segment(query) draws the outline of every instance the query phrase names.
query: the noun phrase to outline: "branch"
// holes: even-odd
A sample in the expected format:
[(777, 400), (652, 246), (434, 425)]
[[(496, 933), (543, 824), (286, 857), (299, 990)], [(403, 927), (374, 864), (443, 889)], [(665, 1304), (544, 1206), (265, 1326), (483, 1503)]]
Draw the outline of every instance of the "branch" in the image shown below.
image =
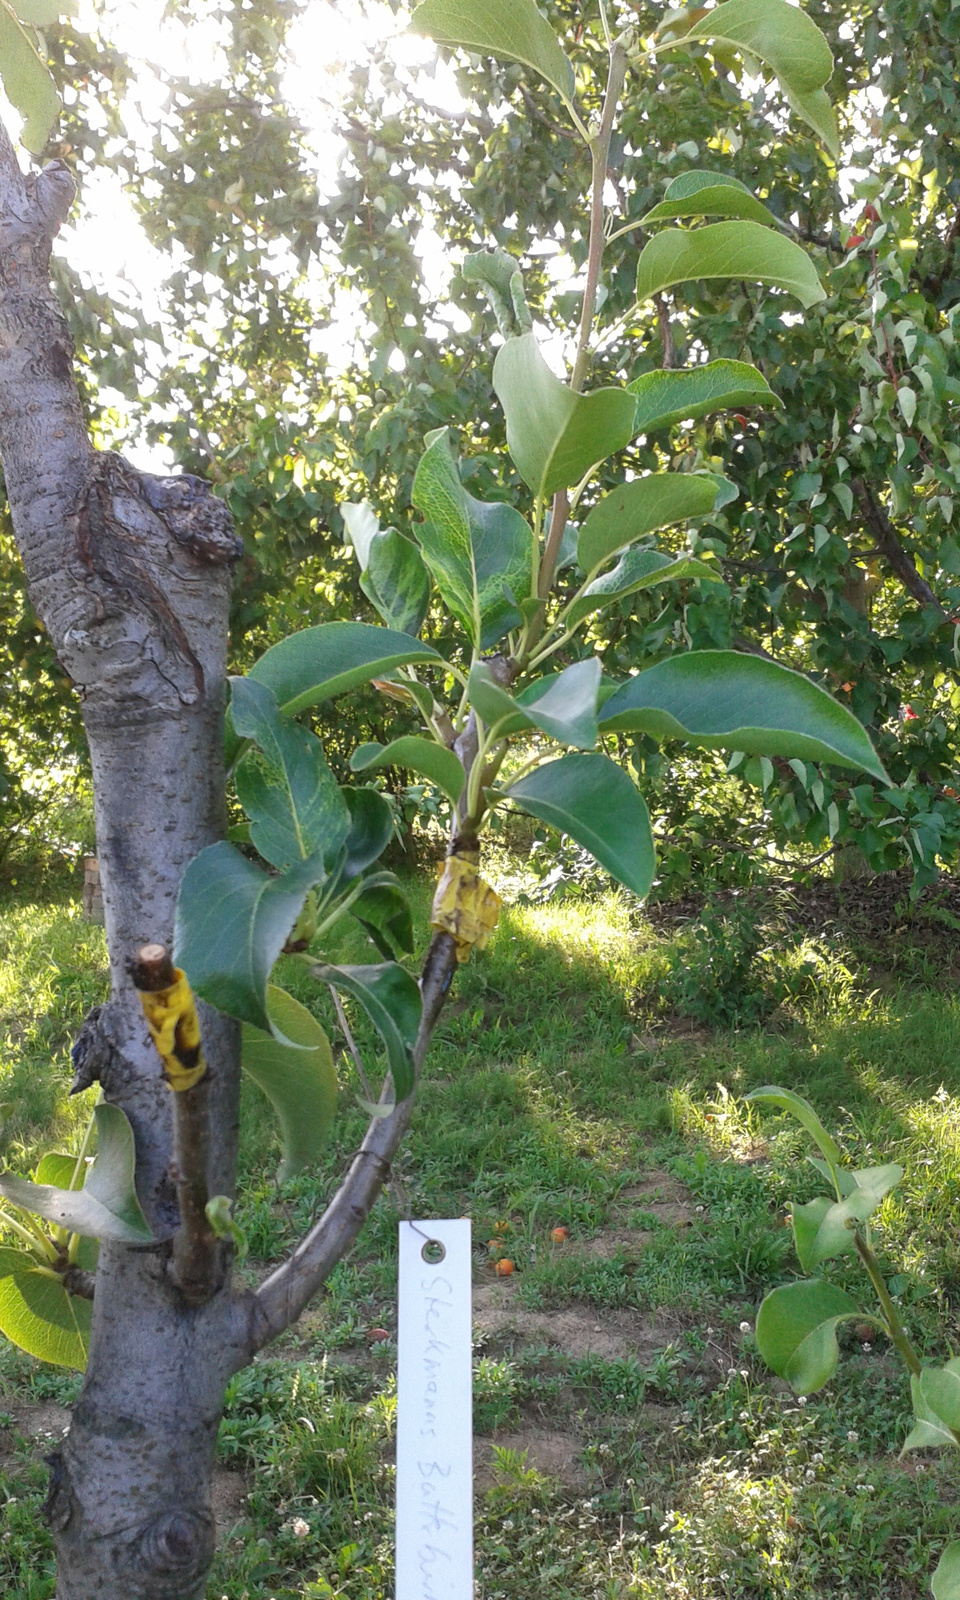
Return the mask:
[(520, 83), (518, 87), (528, 113), (532, 117), (556, 136), (571, 140), (576, 137), (575, 130), (570, 127), (565, 127), (554, 121), (544, 113), (529, 90), (524, 84)]
[(668, 307), (662, 294), (658, 293), (653, 296), (656, 309), (663, 354), (662, 369), (669, 370), (677, 368), (677, 353), (670, 320)]
[[(390, 1173), (390, 1165), (409, 1125), (415, 1099), (414, 1094), (399, 1104), (389, 1117), (373, 1119), (338, 1191), (320, 1219), (283, 1264), (265, 1280), (256, 1293), (247, 1296), (249, 1354), (253, 1354), (288, 1328), (299, 1316), (331, 1270), (354, 1243)], [(420, 981), (423, 1013), (412, 1057), (418, 1078), (441, 1010), (457, 967), (456, 943), (448, 933), (436, 933), (429, 946)]]
[(574, 392), (581, 392), (589, 361), (589, 350), (604, 243), (604, 214), (603, 193), (606, 180), (610, 145), (617, 104), (624, 83), (628, 61), (626, 50), (619, 41), (615, 41), (610, 51), (610, 65), (600, 129), (591, 142), (592, 172), (590, 230), (587, 274), (574, 370), (570, 385)]
[(920, 574), (912, 559), (905, 550), (885, 509), (862, 478), (851, 479), (851, 485), (865, 524), (880, 554), (884, 556), (892, 569), (908, 592), (923, 606), (935, 609), (943, 622), (950, 620), (931, 586)]

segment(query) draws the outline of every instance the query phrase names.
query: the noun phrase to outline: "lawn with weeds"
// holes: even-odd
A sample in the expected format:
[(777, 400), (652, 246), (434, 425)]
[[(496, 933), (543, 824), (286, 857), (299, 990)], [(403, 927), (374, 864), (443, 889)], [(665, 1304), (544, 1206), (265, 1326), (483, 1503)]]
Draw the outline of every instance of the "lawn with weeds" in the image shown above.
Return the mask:
[[(391, 1594), (397, 1216), (471, 1216), (475, 1242), (475, 1401), (478, 1600), (528, 1600), (548, 1583), (557, 1600), (921, 1600), (941, 1549), (960, 1525), (960, 1467), (930, 1454), (898, 1460), (910, 1410), (907, 1381), (893, 1354), (865, 1325), (846, 1332), (836, 1379), (804, 1404), (757, 1359), (753, 1326), (763, 1293), (798, 1274), (785, 1205), (819, 1192), (802, 1133), (791, 1119), (742, 1102), (749, 1089), (778, 1082), (809, 1097), (855, 1165), (899, 1161), (907, 1175), (877, 1214), (877, 1243), (911, 1337), (928, 1358), (941, 1360), (958, 1347), (960, 1134), (960, 1004), (952, 992), (958, 945), (948, 885), (931, 908), (879, 915), (864, 916), (823, 892), (812, 910), (792, 893), (647, 912), (617, 894), (508, 908), (488, 949), (463, 969), (436, 1033), (410, 1138), (358, 1245), (296, 1328), (229, 1385), (214, 1493), (220, 1534), (210, 1600), (384, 1599)], [(0, 1093), (5, 1121), (0, 1161), (22, 1172), (47, 1144), (76, 1148), (88, 1111), (69, 1100), (69, 1046), (85, 1011), (107, 992), (103, 932), (81, 921), (70, 884), (0, 903)], [(51, 1545), (40, 1515), (50, 1443), (67, 1425), (80, 1380), (0, 1347), (0, 1591), (11, 1600), (47, 1600), (54, 1592)], [(330, 1029), (341, 1071), (341, 1114), (323, 1167), (277, 1186), (278, 1137), (258, 1091), (244, 1088), (240, 1220), (250, 1248), (243, 1271), (254, 1278), (286, 1251), (323, 1207), (364, 1127), (356, 1079), (328, 1001), (292, 962), (282, 978)], [(831, 1264), (830, 1276), (873, 1307), (852, 1259)], [(345, 934), (336, 959), (371, 958), (360, 932)], [(370, 1069), (377, 1058), (363, 1015), (349, 1012)], [(424, 940), (430, 885), (411, 885)], [(493, 1272), (501, 1257), (515, 1264), (508, 1278)]]

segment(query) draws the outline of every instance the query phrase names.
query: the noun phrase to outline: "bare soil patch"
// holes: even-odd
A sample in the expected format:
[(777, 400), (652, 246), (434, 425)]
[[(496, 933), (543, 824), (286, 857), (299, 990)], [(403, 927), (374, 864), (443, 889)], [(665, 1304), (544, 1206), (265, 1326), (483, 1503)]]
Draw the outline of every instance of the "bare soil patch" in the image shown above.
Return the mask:
[(519, 1432), (497, 1432), (491, 1438), (475, 1438), (475, 1492), (483, 1493), (495, 1485), (500, 1477), (494, 1465), (496, 1448), (508, 1449), (521, 1455), (526, 1452), (525, 1466), (557, 1481), (569, 1490), (582, 1491), (589, 1485), (590, 1472), (581, 1459), (583, 1443), (576, 1435), (537, 1427), (531, 1427)]
[(525, 1345), (541, 1345), (554, 1348), (567, 1357), (600, 1356), (611, 1361), (632, 1356), (640, 1359), (651, 1356), (677, 1336), (680, 1322), (664, 1309), (651, 1314), (628, 1310), (601, 1310), (576, 1304), (557, 1310), (531, 1310), (518, 1305), (512, 1279), (475, 1286), (473, 1311), (475, 1326), (488, 1341), (513, 1348)]

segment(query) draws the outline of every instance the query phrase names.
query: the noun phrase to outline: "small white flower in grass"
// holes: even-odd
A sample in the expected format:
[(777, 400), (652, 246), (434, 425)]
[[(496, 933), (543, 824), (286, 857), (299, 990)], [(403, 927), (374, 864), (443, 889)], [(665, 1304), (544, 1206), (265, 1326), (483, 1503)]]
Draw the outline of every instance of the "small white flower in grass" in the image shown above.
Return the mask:
[(306, 1538), (310, 1532), (310, 1527), (306, 1520), (301, 1517), (294, 1518), (290, 1525), (290, 1530), (296, 1539), (301, 1539)]
[(815, 1452), (811, 1459), (814, 1464), (821, 1463), (824, 1461), (824, 1456), (822, 1452)]
[(868, 1353), (872, 1350), (872, 1346), (870, 1342), (862, 1342), (862, 1349), (864, 1353)]
[(847, 1440), (852, 1443), (856, 1443), (859, 1439), (859, 1433), (855, 1430), (848, 1430), (847, 1435)]
[(807, 1403), (807, 1396), (797, 1396), (797, 1405), (801, 1407), (805, 1407)]
[(744, 1421), (750, 1421), (750, 1415), (749, 1411), (741, 1410), (739, 1414), (739, 1420)]
[(748, 1333), (752, 1331), (752, 1324), (748, 1321), (745, 1320), (740, 1322), (739, 1329), (741, 1333)]

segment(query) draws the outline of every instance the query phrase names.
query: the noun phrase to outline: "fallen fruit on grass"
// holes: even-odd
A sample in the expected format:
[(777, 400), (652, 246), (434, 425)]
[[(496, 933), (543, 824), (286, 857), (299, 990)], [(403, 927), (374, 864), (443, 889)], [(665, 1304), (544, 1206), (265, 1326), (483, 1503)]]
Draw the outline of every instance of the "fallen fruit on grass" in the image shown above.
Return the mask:
[(509, 1221), (505, 1220), (501, 1220), (494, 1224), (494, 1232), (500, 1234), (505, 1234), (509, 1231), (510, 1225)]
[(514, 1271), (514, 1264), (511, 1260), (504, 1258), (494, 1263), (494, 1270), (497, 1275), (504, 1276), (510, 1276)]
[(552, 1229), (551, 1234), (552, 1242), (559, 1243), (563, 1242), (570, 1237), (570, 1230), (568, 1226), (560, 1225)]
[(390, 1339), (390, 1334), (388, 1330), (381, 1328), (373, 1328), (368, 1330), (367, 1335), (368, 1342), (374, 1343), (386, 1341)]
[(491, 1253), (495, 1253), (499, 1251), (503, 1248), (503, 1241), (499, 1238), (491, 1238), (488, 1242), (488, 1249)]

